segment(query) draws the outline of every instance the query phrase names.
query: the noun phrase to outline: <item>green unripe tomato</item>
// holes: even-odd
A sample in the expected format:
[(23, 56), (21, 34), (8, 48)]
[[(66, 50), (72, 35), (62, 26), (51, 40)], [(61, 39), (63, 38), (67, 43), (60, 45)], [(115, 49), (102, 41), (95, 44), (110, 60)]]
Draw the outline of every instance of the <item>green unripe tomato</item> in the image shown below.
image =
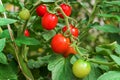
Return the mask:
[(30, 17), (30, 13), (28, 9), (23, 9), (21, 12), (20, 10), (19, 17), (24, 20), (28, 20)]
[(91, 66), (90, 65), (87, 61), (84, 61), (80, 59), (76, 61), (73, 65), (72, 70), (74, 75), (79, 78), (83, 78), (89, 74), (91, 70)]

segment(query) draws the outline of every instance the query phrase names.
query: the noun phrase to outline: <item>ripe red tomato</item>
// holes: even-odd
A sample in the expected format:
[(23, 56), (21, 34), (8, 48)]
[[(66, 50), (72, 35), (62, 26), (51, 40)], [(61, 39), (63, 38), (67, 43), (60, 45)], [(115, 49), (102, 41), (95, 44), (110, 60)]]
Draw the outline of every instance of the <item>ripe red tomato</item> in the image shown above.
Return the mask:
[(36, 11), (37, 15), (43, 17), (41, 16), (45, 16), (43, 15), (47, 12), (47, 8), (46, 5), (42, 4), (40, 5), (36, 8)]
[(90, 66), (89, 62), (81, 60), (82, 59), (77, 60), (73, 65), (72, 70), (74, 75), (79, 78), (83, 78), (89, 74), (91, 70), (91, 66)]
[(61, 34), (56, 34), (52, 39), (51, 43), (51, 47), (54, 52), (58, 54), (63, 54), (67, 49), (69, 45), (68, 42), (67, 38), (66, 38)]
[(45, 13), (45, 14), (42, 18), (42, 27), (47, 30), (51, 30), (55, 28), (58, 22), (58, 18), (55, 14), (49, 13)]
[(76, 54), (77, 53), (75, 49), (71, 46), (69, 46), (65, 53), (62, 55), (65, 57), (67, 57), (71, 54)]
[[(60, 6), (66, 15), (69, 16), (71, 15), (72, 10), (71, 6), (68, 5), (64, 3), (60, 4)], [(58, 11), (58, 16), (59, 14), (60, 18), (64, 18), (64, 17), (60, 11)]]
[(28, 20), (30, 17), (30, 13), (28, 9), (23, 9), (23, 10), (19, 12), (19, 17), (24, 20)]
[(27, 29), (24, 31), (24, 35), (27, 37), (31, 36), (30, 35), (29, 30)]
[[(79, 32), (78, 28), (77, 28), (72, 25), (70, 25), (70, 30), (73, 36), (78, 37), (79, 33)], [(62, 29), (63, 33), (64, 32), (68, 29), (67, 26), (64, 26)]]

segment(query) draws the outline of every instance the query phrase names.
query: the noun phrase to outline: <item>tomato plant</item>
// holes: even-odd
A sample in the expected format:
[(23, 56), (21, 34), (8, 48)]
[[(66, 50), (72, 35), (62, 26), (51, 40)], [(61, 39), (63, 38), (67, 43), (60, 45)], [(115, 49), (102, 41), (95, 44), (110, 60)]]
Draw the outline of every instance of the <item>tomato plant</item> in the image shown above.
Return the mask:
[(43, 17), (46, 12), (47, 14), (47, 9), (46, 5), (42, 4), (40, 5), (36, 8), (36, 11), (37, 15), (42, 17), (42, 15)]
[(83, 78), (89, 74), (91, 69), (91, 67), (89, 63), (80, 59), (78, 60), (74, 63), (72, 68), (73, 72), (74, 75), (79, 78)]
[(120, 66), (120, 14), (120, 0), (0, 0), (0, 80), (119, 80), (120, 78), (120, 70), (119, 72)]

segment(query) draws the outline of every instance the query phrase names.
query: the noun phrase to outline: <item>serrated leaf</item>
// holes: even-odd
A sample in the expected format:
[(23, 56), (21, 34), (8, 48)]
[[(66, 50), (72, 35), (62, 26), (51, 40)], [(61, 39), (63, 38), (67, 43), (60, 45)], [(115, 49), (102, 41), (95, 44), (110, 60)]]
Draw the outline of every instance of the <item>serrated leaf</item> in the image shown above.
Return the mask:
[(30, 45), (39, 45), (41, 43), (39, 41), (34, 38), (24, 37), (26, 36), (22, 36), (18, 38), (14, 41), (19, 45), (21, 44)]
[(120, 71), (111, 71), (107, 72), (100, 76), (97, 80), (120, 80)]
[(110, 56), (115, 62), (116, 63), (120, 66), (120, 57), (119, 57), (115, 55), (110, 55)]
[(0, 18), (0, 26), (1, 26), (9, 24), (15, 23), (17, 20), (5, 18)]
[(43, 38), (48, 41), (49, 40), (57, 33), (53, 30), (50, 31), (48, 31), (43, 34)]
[(4, 49), (6, 41), (6, 39), (4, 38), (2, 39), (0, 39), (0, 52)]
[(73, 77), (72, 70), (71, 69), (71, 65), (68, 58), (66, 59), (63, 57), (58, 55), (55, 55), (51, 56), (48, 66), (48, 71), (49, 69), (52, 73), (52, 80), (74, 80)]
[(8, 64), (6, 56), (5, 57), (4, 53), (0, 52), (0, 63), (4, 64)]
[(4, 12), (5, 10), (3, 6), (3, 5), (0, 4), (0, 12)]
[(82, 80), (97, 80), (98, 77), (102, 74), (99, 68), (93, 64), (91, 66), (91, 70), (88, 76), (87, 76)]
[(120, 29), (114, 26), (110, 25), (103, 25), (105, 26), (98, 25), (94, 25), (96, 26), (91, 26), (98, 30), (100, 30), (104, 32), (115, 33), (119, 33), (120, 31)]
[[(18, 71), (17, 67), (18, 69), (18, 65), (14, 63), (14, 64), (10, 62), (8, 65), (0, 64), (0, 80), (17, 80), (17, 75)], [(14, 67), (14, 68), (13, 69), (13, 67)]]

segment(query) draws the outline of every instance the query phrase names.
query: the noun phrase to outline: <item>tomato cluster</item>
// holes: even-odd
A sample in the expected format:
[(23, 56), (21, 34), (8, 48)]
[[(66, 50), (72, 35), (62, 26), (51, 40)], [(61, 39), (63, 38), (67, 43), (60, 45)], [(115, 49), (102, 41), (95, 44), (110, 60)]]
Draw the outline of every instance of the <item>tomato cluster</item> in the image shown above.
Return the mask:
[[(66, 36), (61, 33), (59, 33), (57, 34), (52, 38), (51, 43), (51, 47), (53, 51), (57, 54), (61, 54), (65, 57), (69, 56), (71, 54), (75, 54), (77, 53), (73, 46), (70, 45), (72, 44), (70, 38), (68, 37), (64, 37)], [(44, 29), (48, 30), (52, 30), (57, 26), (58, 20), (58, 16), (63, 19), (64, 19), (63, 13), (59, 10), (57, 10), (56, 14), (51, 13), (47, 10), (47, 6), (43, 4), (41, 4), (36, 8), (36, 12), (38, 16), (42, 17), (41, 24), (43, 28)], [(74, 27), (71, 23), (70, 26), (70, 31), (68, 30), (68, 26), (65, 26), (61, 29), (64, 34), (66, 31), (67, 31), (71, 33), (74, 37), (78, 37), (79, 33), (79, 32), (78, 28)], [(71, 5), (70, 7), (68, 4), (63, 3), (58, 6), (63, 10), (63, 11), (66, 16), (70, 16), (72, 11)]]

